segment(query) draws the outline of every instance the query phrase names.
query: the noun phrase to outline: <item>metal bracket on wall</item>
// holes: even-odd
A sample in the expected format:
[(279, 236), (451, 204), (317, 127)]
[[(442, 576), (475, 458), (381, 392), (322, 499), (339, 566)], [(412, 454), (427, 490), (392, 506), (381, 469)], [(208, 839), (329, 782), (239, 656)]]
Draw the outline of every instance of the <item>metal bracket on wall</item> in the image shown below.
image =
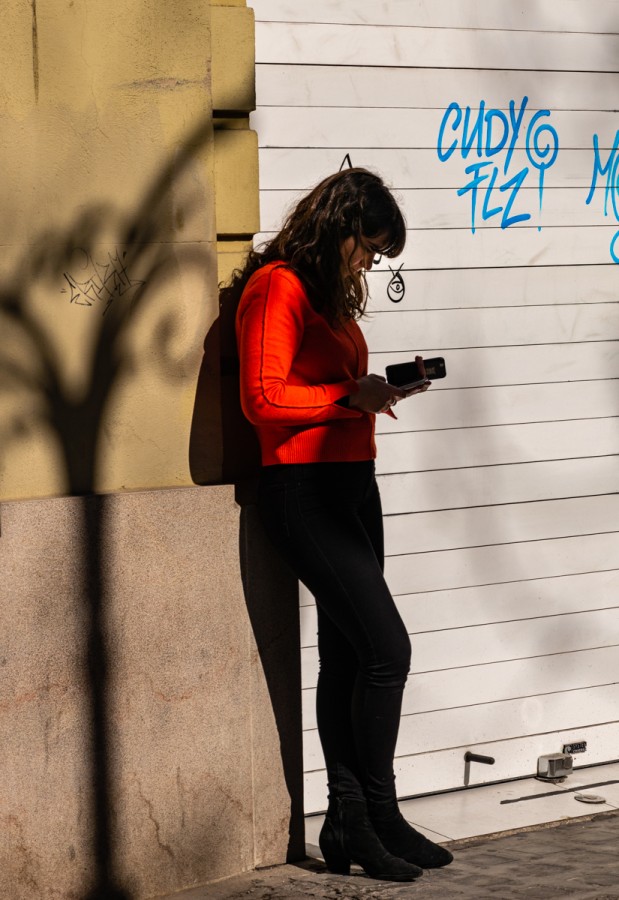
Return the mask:
[(471, 762), (481, 763), (487, 765), (495, 765), (495, 758), (488, 756), (474, 753), (470, 751), (466, 751), (464, 755), (465, 764), (464, 771), (464, 786), (468, 786), (470, 778), (470, 766)]

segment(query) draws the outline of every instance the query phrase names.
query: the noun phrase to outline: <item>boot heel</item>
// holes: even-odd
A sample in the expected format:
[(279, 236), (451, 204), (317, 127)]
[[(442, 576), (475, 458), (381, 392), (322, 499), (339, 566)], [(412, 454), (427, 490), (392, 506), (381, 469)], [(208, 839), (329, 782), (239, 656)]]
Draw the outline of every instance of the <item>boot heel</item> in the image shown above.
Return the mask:
[(331, 873), (335, 874), (350, 875), (350, 858), (343, 849), (341, 842), (337, 838), (330, 819), (325, 819), (319, 838), (319, 845), (327, 868)]
[(369, 820), (365, 799), (337, 798), (337, 802), (329, 807), (319, 839), (319, 844), (327, 867), (332, 873), (349, 875), (351, 861), (361, 866), (370, 877), (387, 881), (409, 882), (423, 874), (423, 869), (389, 853), (379, 840)]

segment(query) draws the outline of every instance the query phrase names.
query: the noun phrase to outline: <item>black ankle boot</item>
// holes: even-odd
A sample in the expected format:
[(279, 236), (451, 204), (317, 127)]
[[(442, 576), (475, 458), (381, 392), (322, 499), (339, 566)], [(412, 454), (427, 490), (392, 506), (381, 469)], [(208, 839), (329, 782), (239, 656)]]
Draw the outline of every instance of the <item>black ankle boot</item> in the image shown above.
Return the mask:
[(447, 849), (431, 841), (411, 826), (402, 816), (394, 799), (386, 801), (369, 801), (368, 806), (369, 816), (380, 841), (391, 854), (422, 868), (437, 868), (445, 866), (452, 862), (453, 856)]
[(332, 873), (349, 875), (351, 860), (360, 865), (370, 877), (383, 880), (403, 882), (412, 881), (424, 873), (421, 868), (389, 853), (379, 840), (369, 819), (365, 800), (337, 798), (330, 804), (319, 838), (319, 844), (327, 867)]

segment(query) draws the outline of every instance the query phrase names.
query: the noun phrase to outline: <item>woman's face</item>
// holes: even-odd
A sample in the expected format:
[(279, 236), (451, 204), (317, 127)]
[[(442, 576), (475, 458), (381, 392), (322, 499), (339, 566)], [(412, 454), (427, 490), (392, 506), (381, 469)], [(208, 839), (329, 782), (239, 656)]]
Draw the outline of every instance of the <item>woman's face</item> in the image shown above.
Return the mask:
[(370, 238), (362, 235), (358, 240), (355, 236), (350, 236), (341, 242), (340, 248), (342, 263), (345, 269), (349, 269), (355, 272), (363, 270), (370, 270), (375, 259), (380, 255), (388, 240), (388, 234), (384, 232)]

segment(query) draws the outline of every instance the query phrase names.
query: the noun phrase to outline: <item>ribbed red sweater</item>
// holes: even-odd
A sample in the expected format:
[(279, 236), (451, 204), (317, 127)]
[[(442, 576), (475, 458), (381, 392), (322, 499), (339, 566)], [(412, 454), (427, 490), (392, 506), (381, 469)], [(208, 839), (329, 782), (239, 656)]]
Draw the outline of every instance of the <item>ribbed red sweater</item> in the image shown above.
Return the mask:
[(298, 277), (282, 263), (271, 263), (261, 268), (251, 276), (241, 298), (236, 319), (237, 339), (240, 359), (241, 401), (244, 413), (256, 429), (261, 447), (263, 465), (282, 463), (356, 461), (373, 459), (376, 454), (374, 435), (375, 415), (337, 405), (335, 401), (357, 390), (356, 379), (367, 374), (368, 350), (361, 330), (353, 320), (333, 329), (326, 319), (314, 310)]

